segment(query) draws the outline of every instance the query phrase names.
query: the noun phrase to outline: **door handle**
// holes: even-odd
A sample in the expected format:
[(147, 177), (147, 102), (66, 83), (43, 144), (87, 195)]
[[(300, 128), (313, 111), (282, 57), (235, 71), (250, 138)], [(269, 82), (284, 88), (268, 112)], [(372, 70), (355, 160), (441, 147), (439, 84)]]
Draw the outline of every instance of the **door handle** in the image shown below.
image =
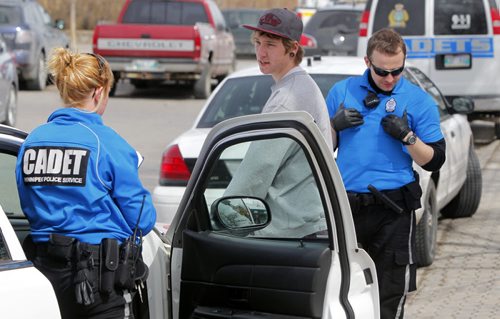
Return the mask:
[(367, 285), (369, 285), (373, 284), (373, 277), (370, 269), (368, 268), (364, 269), (363, 272), (365, 277), (365, 281)]

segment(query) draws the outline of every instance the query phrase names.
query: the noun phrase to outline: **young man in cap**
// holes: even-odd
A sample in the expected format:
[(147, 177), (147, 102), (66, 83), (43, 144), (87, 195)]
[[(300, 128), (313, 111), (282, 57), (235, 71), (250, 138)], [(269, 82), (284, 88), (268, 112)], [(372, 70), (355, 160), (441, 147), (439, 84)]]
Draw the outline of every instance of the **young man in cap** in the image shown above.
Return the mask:
[[(291, 238), (300, 239), (306, 237), (324, 236), (327, 227), (324, 208), (321, 201), (317, 185), (304, 152), (298, 143), (287, 137), (278, 137), (252, 142), (223, 196), (251, 196), (264, 199), (272, 212), (272, 219), (269, 225), (261, 230), (254, 232), (251, 236), (271, 238)], [(311, 77), (299, 65), (302, 59), (304, 52), (299, 43), (302, 31), (302, 21), (292, 12), (286, 9), (272, 9), (265, 12), (260, 18), (256, 26), (243, 25), (249, 29), (254, 30), (253, 39), (258, 63), (261, 71), (272, 76), (276, 83), (271, 88), (271, 95), (261, 112), (306, 111), (311, 115), (320, 129), (329, 148), (333, 151), (331, 131), (328, 112), (322, 93)], [(227, 218), (237, 221), (239, 226), (246, 226), (243, 218), (235, 213)]]
[(257, 25), (243, 25), (243, 27), (254, 31), (252, 38), (259, 67), (262, 73), (271, 75), (276, 83), (271, 87), (272, 93), (261, 112), (298, 111), (306, 111), (312, 116), (319, 127), (329, 146), (333, 149), (329, 116), (325, 101), (320, 90), (312, 78), (299, 66), (304, 55), (304, 51), (299, 42), (302, 34), (303, 26), (301, 19), (293, 12), (287, 9), (276, 8), (265, 11), (258, 21)]

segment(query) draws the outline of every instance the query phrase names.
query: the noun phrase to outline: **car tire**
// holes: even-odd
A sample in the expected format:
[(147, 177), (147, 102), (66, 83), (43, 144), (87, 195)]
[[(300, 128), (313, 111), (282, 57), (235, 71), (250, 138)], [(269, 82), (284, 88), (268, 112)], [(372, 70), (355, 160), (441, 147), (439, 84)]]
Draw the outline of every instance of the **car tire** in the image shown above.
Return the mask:
[(14, 84), (11, 84), (10, 87), (8, 94), (8, 100), (6, 106), (6, 115), (5, 120), (2, 124), (8, 125), (11, 126), (15, 126), (16, 122), (17, 114), (17, 93)]
[(482, 177), (479, 159), (472, 145), (469, 149), (469, 157), (467, 167), (466, 179), (461, 189), (454, 199), (449, 204), (443, 208), (441, 213), (444, 217), (451, 218), (471, 217), (476, 211), (480, 202), (482, 191)]
[(439, 212), (437, 204), (436, 193), (436, 188), (432, 178), (429, 182), (426, 193), (422, 200), (423, 206), (423, 213), (421, 218), (416, 227), (416, 262), (419, 267), (423, 267), (431, 265), (434, 259), (437, 242), (438, 216)]
[(495, 135), (497, 139), (500, 139), (500, 119), (497, 118), (494, 125)]
[(150, 87), (150, 81), (146, 80), (141, 80), (133, 79), (129, 82), (136, 88), (134, 89), (145, 89), (149, 87)]
[(204, 99), (208, 98), (212, 90), (211, 81), (211, 68), (210, 64), (207, 64), (204, 69), (200, 77), (195, 83), (193, 89), (194, 89), (193, 93), (195, 98), (198, 99)]
[(37, 90), (41, 91), (45, 90), (45, 89), (47, 85), (48, 75), (46, 67), (45, 56), (43, 53), (40, 53), (36, 67), (36, 75), (34, 79), (28, 80), (26, 82), (27, 88), (31, 90)]

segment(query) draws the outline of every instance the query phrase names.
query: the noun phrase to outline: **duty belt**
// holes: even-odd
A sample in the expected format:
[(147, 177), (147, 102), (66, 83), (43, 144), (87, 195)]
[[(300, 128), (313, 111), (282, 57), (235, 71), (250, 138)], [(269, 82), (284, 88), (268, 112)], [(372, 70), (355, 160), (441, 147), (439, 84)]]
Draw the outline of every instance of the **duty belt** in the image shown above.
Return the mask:
[[(356, 200), (360, 206), (383, 205), (384, 203), (382, 200), (371, 193), (360, 193), (348, 192), (347, 194), (350, 200)], [(397, 189), (395, 190), (381, 191), (381, 193), (385, 195), (393, 201), (401, 201), (405, 198), (403, 193), (401, 189)]]
[[(52, 257), (51, 253), (49, 253), (50, 248), (49, 247), (51, 244), (48, 242), (38, 242), (40, 243), (35, 243), (36, 251), (36, 255), (42, 257)], [(85, 251), (89, 252), (92, 259), (96, 261), (100, 259), (100, 255), (99, 248), (100, 250), (100, 245), (94, 245), (83, 243), (81, 243), (82, 247)], [(74, 247), (71, 248), (74, 249)]]

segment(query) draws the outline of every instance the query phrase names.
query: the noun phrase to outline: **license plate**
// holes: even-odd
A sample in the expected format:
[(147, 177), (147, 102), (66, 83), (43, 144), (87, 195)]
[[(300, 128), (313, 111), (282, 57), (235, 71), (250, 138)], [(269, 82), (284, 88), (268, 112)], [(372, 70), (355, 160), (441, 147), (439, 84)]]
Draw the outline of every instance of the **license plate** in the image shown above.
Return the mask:
[(137, 59), (132, 62), (129, 70), (132, 71), (158, 71), (159, 69), (159, 64), (157, 60), (151, 59)]
[(443, 63), (443, 67), (446, 69), (464, 69), (471, 68), (471, 63), (472, 59), (470, 54), (468, 53), (464, 53), (466, 54), (445, 54), (444, 56)]

